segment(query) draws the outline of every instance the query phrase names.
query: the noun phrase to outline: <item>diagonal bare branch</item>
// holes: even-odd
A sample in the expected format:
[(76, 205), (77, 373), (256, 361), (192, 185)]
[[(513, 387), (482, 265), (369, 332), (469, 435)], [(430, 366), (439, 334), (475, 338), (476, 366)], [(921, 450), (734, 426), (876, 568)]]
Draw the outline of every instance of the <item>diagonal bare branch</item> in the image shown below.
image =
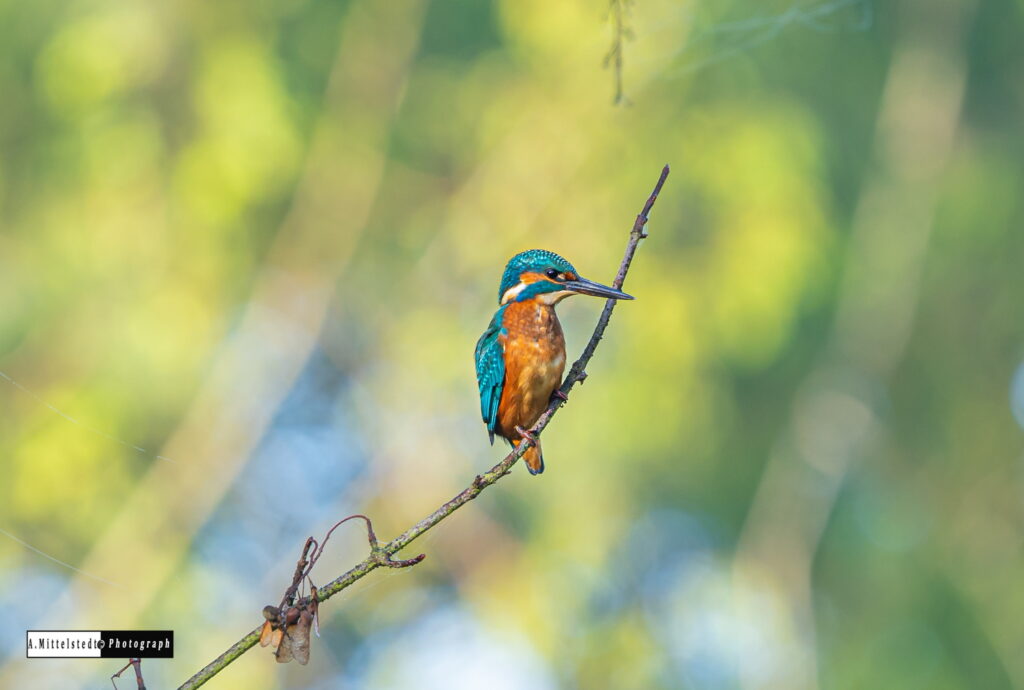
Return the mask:
[[(377, 568), (389, 565), (391, 557), (506, 475), (529, 447), (529, 443), (522, 443), (488, 471), (475, 477), (468, 487), (394, 539), (371, 550), (370, 555), (348, 571), (318, 590), (315, 595), (321, 603), (358, 581)], [(586, 367), (603, 335), (617, 301), (608, 299), (593, 333), (581, 356), (573, 364), (560, 389), (561, 396), (554, 396), (549, 406), (530, 430), (533, 435), (539, 435), (547, 426), (573, 387), (586, 378)], [(665, 165), (654, 189), (636, 218), (631, 230), (624, 256), (612, 286), (619, 290), (622, 286), (640, 241), (647, 236), (646, 227), (650, 212), (669, 173), (669, 166)], [(178, 690), (190, 690), (201, 686), (258, 643), (262, 627), (262, 623), (181, 685)], [(308, 597), (297, 603), (301, 606), (308, 603)], [(422, 558), (410, 559), (417, 562)]]

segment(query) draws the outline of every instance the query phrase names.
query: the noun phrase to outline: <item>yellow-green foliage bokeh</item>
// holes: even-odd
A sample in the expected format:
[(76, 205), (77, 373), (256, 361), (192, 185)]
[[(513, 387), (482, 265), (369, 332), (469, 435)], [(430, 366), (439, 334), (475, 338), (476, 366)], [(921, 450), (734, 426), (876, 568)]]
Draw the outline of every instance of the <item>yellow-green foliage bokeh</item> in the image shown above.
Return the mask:
[[(429, 558), (408, 573), (376, 573), (326, 606), (309, 667), (277, 667), (264, 649), (248, 653), (216, 680), (224, 687), (448, 687), (459, 671), (469, 687), (667, 688), (800, 687), (1016, 687), (1024, 685), (1021, 578), (1022, 277), (1021, 7), (985, 0), (932, 15), (917, 2), (739, 3), (717, 6), (658, 0), (625, 1), (624, 104), (613, 105), (615, 72), (601, 65), (613, 42), (615, 2), (374, 0), (147, 3), (107, 0), (0, 4), (0, 593), (3, 687), (94, 687), (116, 670), (115, 664), (26, 661), (24, 629), (95, 625), (175, 629), (175, 660), (144, 663), (152, 687), (174, 687), (248, 631), (285, 587), (302, 543), (350, 513), (370, 513), (382, 538), (393, 536), (440, 504), (500, 457), (480, 425), (471, 350), (493, 311), (502, 264), (517, 251), (538, 246), (562, 253), (587, 277), (610, 283), (634, 218), (665, 162), (673, 168), (625, 286), (638, 300), (620, 305), (583, 384), (543, 437), (548, 471), (536, 479), (519, 469), (414, 545)], [(601, 304), (578, 297), (560, 306), (572, 358), (584, 346)], [(334, 538), (315, 578), (322, 585), (365, 554), (355, 526)], [(139, 538), (110, 542), (137, 522)], [(900, 87), (919, 68), (923, 87)]]

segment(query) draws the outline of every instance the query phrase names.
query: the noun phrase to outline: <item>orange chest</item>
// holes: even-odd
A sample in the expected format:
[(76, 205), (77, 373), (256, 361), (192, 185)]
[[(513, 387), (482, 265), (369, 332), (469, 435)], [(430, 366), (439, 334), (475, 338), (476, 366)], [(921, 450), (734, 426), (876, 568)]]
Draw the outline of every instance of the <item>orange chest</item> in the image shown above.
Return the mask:
[(553, 307), (530, 301), (510, 304), (504, 313), (503, 326), (507, 333), (501, 337), (504, 346), (506, 371), (506, 386), (510, 394), (521, 396), (545, 404), (553, 391), (560, 384), (565, 362), (565, 345), (564, 336)]

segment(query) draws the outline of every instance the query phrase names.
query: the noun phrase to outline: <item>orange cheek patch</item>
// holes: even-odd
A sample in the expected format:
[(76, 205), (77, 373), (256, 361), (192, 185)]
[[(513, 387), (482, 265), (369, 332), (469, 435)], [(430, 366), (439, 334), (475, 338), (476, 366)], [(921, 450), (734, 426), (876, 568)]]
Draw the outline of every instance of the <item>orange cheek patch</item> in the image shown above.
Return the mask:
[[(557, 281), (553, 280), (545, 275), (540, 273), (532, 272), (526, 272), (520, 275), (520, 283), (527, 285), (541, 281), (557, 284)], [(575, 279), (574, 275), (569, 279)], [(573, 274), (563, 274), (567, 276)]]

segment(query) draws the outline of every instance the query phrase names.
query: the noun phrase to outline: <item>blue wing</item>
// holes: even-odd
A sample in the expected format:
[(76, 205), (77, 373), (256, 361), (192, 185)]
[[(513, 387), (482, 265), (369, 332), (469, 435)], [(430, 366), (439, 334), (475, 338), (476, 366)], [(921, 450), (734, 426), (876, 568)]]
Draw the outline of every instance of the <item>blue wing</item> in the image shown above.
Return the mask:
[(482, 416), (487, 427), (492, 445), (497, 426), (499, 402), (501, 398), (505, 377), (504, 348), (499, 338), (505, 331), (502, 326), (504, 306), (496, 312), (487, 329), (477, 342), (475, 353), (476, 370), (479, 390)]

